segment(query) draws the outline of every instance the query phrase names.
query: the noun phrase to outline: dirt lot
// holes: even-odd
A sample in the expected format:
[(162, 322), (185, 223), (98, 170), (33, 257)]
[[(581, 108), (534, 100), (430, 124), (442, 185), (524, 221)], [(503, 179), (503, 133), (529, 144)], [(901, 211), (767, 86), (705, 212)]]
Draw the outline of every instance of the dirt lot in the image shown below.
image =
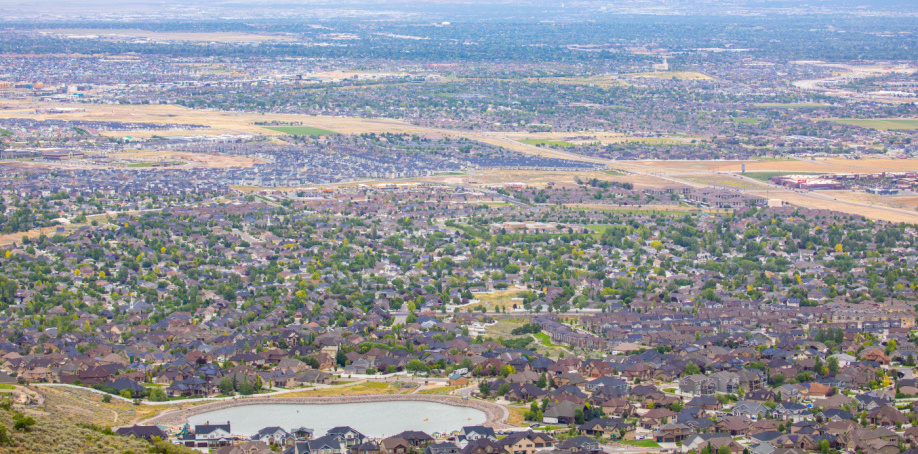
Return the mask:
[(155, 152), (137, 152), (113, 154), (112, 157), (125, 159), (151, 162), (155, 162), (161, 160), (176, 160), (180, 161), (193, 162), (199, 167), (214, 168), (243, 167), (250, 167), (256, 164), (265, 164), (264, 160), (243, 156), (235, 156), (214, 154), (194, 153), (163, 151)]

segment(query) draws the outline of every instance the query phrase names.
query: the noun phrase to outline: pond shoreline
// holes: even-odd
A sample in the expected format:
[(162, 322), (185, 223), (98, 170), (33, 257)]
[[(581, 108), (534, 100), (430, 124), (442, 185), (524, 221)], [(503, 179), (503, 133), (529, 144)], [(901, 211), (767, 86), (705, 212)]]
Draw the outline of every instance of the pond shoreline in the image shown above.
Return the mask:
[(170, 409), (144, 421), (140, 424), (153, 424), (174, 427), (179, 427), (187, 423), (189, 417), (220, 410), (249, 405), (322, 405), (351, 404), (377, 402), (417, 401), (436, 403), (458, 407), (465, 407), (478, 410), (485, 414), (487, 420), (483, 425), (497, 429), (513, 427), (505, 423), (510, 411), (500, 405), (490, 402), (472, 399), (465, 399), (453, 396), (427, 395), (369, 394), (367, 395), (314, 397), (242, 397), (215, 402), (211, 402), (182, 409)]

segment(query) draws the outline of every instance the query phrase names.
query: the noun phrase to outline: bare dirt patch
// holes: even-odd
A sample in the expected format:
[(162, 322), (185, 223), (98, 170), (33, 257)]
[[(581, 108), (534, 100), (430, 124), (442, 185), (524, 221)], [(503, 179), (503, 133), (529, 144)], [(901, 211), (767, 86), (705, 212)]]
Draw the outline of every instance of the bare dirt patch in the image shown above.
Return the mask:
[(256, 164), (263, 164), (266, 162), (260, 159), (245, 156), (223, 155), (219, 154), (164, 151), (152, 151), (150, 152), (134, 152), (114, 154), (111, 157), (121, 158), (129, 160), (136, 160), (142, 162), (156, 162), (166, 160), (176, 160), (189, 162), (193, 162), (201, 167), (214, 168), (243, 167), (251, 167)]

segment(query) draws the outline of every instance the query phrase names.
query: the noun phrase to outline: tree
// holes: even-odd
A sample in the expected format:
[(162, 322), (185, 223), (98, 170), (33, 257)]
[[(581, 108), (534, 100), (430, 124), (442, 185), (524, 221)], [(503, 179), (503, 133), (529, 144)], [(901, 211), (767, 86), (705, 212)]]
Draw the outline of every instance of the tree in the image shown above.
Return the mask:
[(578, 408), (574, 410), (575, 423), (578, 424), (582, 424), (585, 422), (584, 413), (583, 409), (579, 408)]
[(895, 339), (892, 339), (888, 341), (884, 351), (886, 355), (889, 355), (897, 349), (897, 343)]
[(822, 358), (817, 357), (815, 360), (814, 368), (813, 368), (816, 373), (820, 375), (825, 375), (826, 373), (826, 367), (823, 363), (821, 359)]
[(242, 395), (248, 395), (255, 394), (256, 390), (253, 384), (246, 379), (239, 387), (239, 393)]
[(127, 399), (131, 399), (132, 397), (132, 393), (130, 389), (124, 389), (119, 392), (119, 394), (120, 396)]
[(830, 356), (827, 360), (828, 368), (829, 372), (833, 374), (833, 375), (838, 373), (839, 367), (839, 363), (837, 358), (833, 356)]
[(776, 374), (771, 377), (772, 382), (776, 387), (779, 386), (783, 385), (785, 381), (785, 378), (783, 374)]
[(479, 385), (479, 391), (481, 395), (486, 397), (489, 396), (489, 388), (487, 382), (482, 381)]
[(546, 373), (542, 372), (544, 373), (541, 373), (540, 377), (536, 383), (536, 386), (544, 389), (547, 385)]
[(509, 383), (504, 383), (499, 386), (498, 391), (498, 395), (503, 396), (504, 396), (510, 391), (510, 387)]
[(531, 421), (542, 421), (543, 417), (543, 414), (537, 403), (533, 401), (530, 406), (529, 410), (524, 413), (524, 419)]
[(347, 365), (347, 357), (345, 353), (342, 348), (341, 350), (340, 347), (338, 351), (336, 354), (336, 362), (338, 366), (343, 367)]
[(684, 372), (684, 376), (696, 375), (701, 373), (699, 366), (694, 363), (690, 361), (686, 364)]
[(405, 367), (410, 372), (416, 373), (423, 372), (427, 372), (428, 368), (426, 364), (419, 360), (415, 359), (408, 362)]
[(160, 388), (156, 388), (151, 391), (148, 399), (153, 402), (159, 402), (166, 401), (167, 397), (164, 391)]
[(36, 423), (33, 417), (29, 416), (26, 416), (21, 413), (16, 413), (14, 416), (14, 429), (18, 431), (25, 432), (30, 432), (32, 428)]

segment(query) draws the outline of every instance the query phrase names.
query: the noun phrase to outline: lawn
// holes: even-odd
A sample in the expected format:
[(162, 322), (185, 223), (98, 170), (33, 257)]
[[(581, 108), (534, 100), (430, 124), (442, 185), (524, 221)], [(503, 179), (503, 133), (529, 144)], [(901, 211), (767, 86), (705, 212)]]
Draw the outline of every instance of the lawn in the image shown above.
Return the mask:
[(761, 181), (770, 181), (772, 178), (787, 175), (823, 175), (823, 173), (813, 172), (748, 172), (742, 175), (747, 177)]
[(561, 346), (557, 345), (552, 342), (547, 334), (543, 332), (539, 332), (531, 335), (537, 339), (543, 346), (555, 348), (564, 348)]
[(757, 118), (751, 117), (733, 117), (732, 120), (734, 123), (741, 124), (746, 124), (753, 125), (758, 124), (762, 122), (762, 120)]
[(336, 135), (339, 133), (336, 132), (320, 128), (305, 126), (270, 126), (272, 127), (265, 126), (265, 128), (274, 131), (292, 135), (307, 135), (311, 136), (330, 135)]
[(645, 440), (617, 440), (616, 443), (628, 445), (637, 447), (646, 448), (660, 448), (660, 445), (656, 442), (652, 440), (647, 439)]
[(918, 129), (918, 118), (906, 119), (879, 118), (867, 119), (829, 119), (827, 120), (838, 124), (842, 124), (859, 127), (881, 130), (911, 130)]

